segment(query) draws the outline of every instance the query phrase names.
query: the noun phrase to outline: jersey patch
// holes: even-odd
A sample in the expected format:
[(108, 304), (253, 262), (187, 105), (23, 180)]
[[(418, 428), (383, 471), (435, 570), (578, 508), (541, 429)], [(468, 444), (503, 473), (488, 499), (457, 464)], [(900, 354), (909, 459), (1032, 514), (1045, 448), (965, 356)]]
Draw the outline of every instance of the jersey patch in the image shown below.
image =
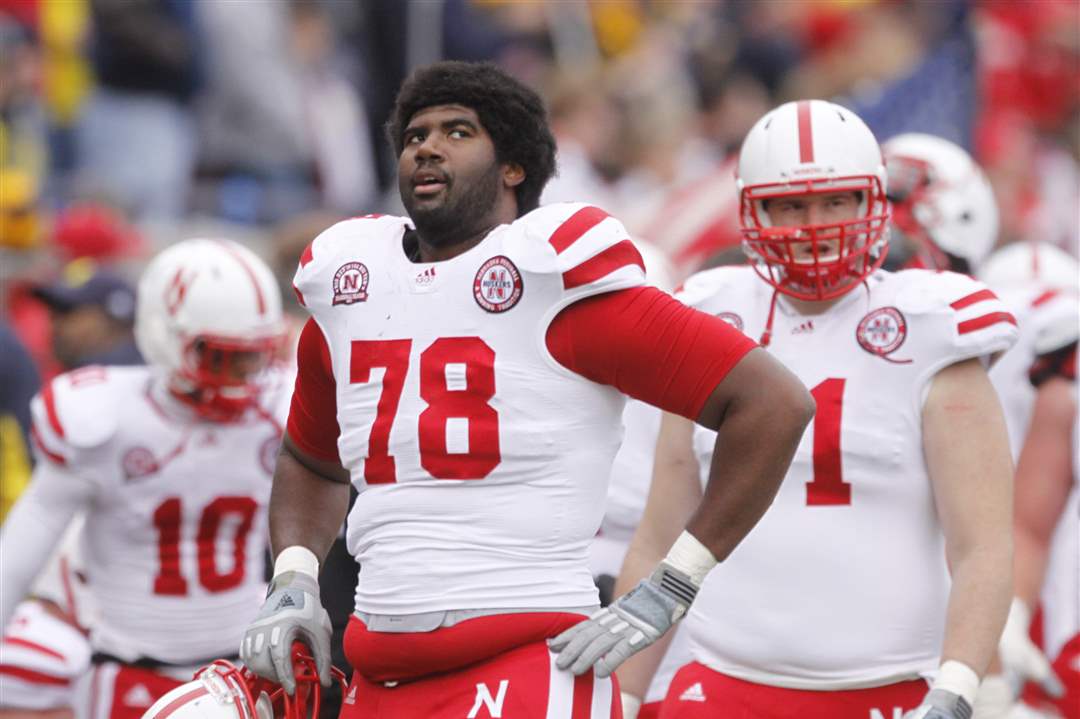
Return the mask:
[(157, 473), (161, 467), (148, 447), (136, 446), (127, 450), (122, 456), (121, 465), (125, 479), (129, 481), (139, 479)]
[(739, 315), (733, 312), (726, 312), (718, 312), (716, 316), (740, 331), (744, 331), (744, 321)]
[(907, 336), (907, 323), (903, 314), (896, 307), (884, 307), (873, 310), (861, 319), (856, 328), (856, 338), (859, 345), (868, 352), (881, 357), (890, 361), (907, 363), (912, 360), (893, 360), (887, 357), (902, 346)]
[(332, 305), (348, 305), (367, 300), (368, 296), (369, 270), (363, 263), (354, 261), (345, 263), (335, 272), (332, 283), (333, 296)]
[(521, 299), (523, 292), (523, 282), (519, 270), (510, 259), (502, 255), (491, 258), (482, 264), (477, 273), (474, 280), (473, 293), (477, 303), (481, 308), (491, 313), (501, 313), (513, 308)]

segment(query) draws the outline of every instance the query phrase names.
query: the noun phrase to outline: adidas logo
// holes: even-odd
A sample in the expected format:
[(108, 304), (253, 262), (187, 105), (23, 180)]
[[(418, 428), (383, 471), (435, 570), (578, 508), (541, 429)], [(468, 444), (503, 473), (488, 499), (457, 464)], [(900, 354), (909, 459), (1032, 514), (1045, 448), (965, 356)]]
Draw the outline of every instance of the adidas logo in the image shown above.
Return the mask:
[(800, 334), (813, 332), (814, 328), (813, 320), (807, 320), (791, 330), (791, 334)]
[(705, 702), (706, 698), (701, 683), (697, 682), (692, 685), (681, 694), (679, 698), (680, 701)]
[(279, 601), (274, 611), (280, 610), (287, 607), (291, 607), (295, 608), (297, 606), (290, 594), (285, 594)]
[(419, 274), (415, 276), (414, 281), (418, 286), (426, 286), (431, 284), (436, 278), (436, 267), (429, 267)]
[(133, 686), (123, 695), (123, 704), (128, 707), (147, 708), (151, 706), (154, 702), (154, 698), (146, 686), (140, 683)]

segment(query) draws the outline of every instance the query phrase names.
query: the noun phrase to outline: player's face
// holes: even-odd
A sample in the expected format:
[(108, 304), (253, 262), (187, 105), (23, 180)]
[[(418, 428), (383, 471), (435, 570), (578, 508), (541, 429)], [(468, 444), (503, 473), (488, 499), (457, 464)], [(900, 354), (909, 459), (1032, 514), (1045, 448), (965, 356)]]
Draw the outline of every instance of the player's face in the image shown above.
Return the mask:
[[(768, 200), (766, 207), (771, 223), (775, 227), (806, 228), (855, 220), (858, 216), (860, 199), (857, 193), (850, 192), (818, 193), (796, 195)], [(822, 260), (835, 259), (839, 253), (840, 238), (830, 239), (827, 234), (817, 233), (818, 257)], [(814, 242), (798, 242), (791, 245), (793, 260), (810, 264), (814, 262)]]
[(425, 240), (432, 244), (454, 241), (460, 236), (497, 223), (488, 220), (493, 216), (503, 187), (502, 180), (503, 168), (497, 160), (493, 141), (481, 124), (475, 111), (459, 105), (440, 105), (423, 109), (413, 116), (403, 132), (403, 149), (399, 159), (399, 189), (404, 206)]

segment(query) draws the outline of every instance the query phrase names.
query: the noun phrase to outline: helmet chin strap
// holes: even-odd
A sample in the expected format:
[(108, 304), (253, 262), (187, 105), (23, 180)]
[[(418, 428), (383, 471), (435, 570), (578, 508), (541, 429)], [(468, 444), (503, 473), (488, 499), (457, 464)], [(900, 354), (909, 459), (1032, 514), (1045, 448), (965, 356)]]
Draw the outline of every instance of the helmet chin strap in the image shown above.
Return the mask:
[(771, 341), (774, 318), (779, 292), (779, 289), (774, 289), (771, 297), (769, 310), (766, 325), (760, 338), (759, 343), (762, 348), (768, 347)]

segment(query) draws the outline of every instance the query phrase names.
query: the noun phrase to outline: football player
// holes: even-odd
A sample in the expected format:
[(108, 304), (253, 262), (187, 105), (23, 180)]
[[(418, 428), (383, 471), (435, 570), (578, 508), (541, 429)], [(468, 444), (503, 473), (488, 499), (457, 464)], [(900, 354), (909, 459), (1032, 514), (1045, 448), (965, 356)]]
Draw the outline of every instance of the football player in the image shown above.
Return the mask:
[[(963, 149), (941, 138), (917, 132), (892, 137), (883, 147), (888, 174), (889, 197), (892, 201), (894, 230), (916, 251), (910, 265), (977, 275), (1001, 298), (1017, 321), (1020, 332), (1016, 345), (995, 364), (989, 375), (1003, 407), (1014, 461), (1025, 444), (1047, 441), (1030, 428), (1036, 394), (1026, 375), (1036, 359), (1036, 338), (1059, 317), (1075, 312), (1080, 271), (1074, 258), (1054, 246), (1040, 242), (1015, 242), (991, 253), (997, 238), (998, 214), (993, 192), (981, 169)], [(1019, 555), (1014, 563), (1018, 592), (1010, 611), (1000, 650), (1012, 682), (994, 671), (983, 683), (977, 714), (1016, 693), (1024, 679), (1036, 680), (1050, 696), (1059, 696), (1062, 688), (1046, 657), (1027, 637), (1032, 613), (1027, 576), (1032, 565)], [(1067, 513), (1054, 543), (1058, 581), (1074, 574), (1076, 548), (1074, 514)], [(1073, 593), (1049, 601), (1048, 625), (1056, 648), (1058, 636), (1067, 636), (1076, 614), (1075, 582), (1068, 583)], [(1072, 402), (1071, 391), (1061, 382), (1040, 390), (1044, 396), (1057, 393), (1059, 404)], [(1017, 496), (1039, 492), (1017, 485)], [(1065, 635), (1055, 630), (1060, 623)]]
[[(1076, 376), (1077, 341), (1080, 319), (1075, 304), (1043, 327), (1036, 344), (1038, 356), (1030, 375), (1037, 390), (1029, 433), (1017, 464), (1014, 527), (1016, 545), (1014, 567), (1016, 598), (999, 647), (1004, 667), (1020, 677), (1038, 682), (1023, 693), (1026, 703), (1053, 714), (1055, 708), (1066, 719), (1080, 719), (1080, 618), (1078, 568), (1077, 524), (1080, 471), (1080, 426), (1077, 419), (1078, 398)], [(1056, 657), (1051, 667), (1029, 639), (1027, 608), (1038, 604), (1041, 592), (1043, 609), (1043, 642), (1050, 656)]]
[[(1011, 465), (1002, 413), (985, 367), (1016, 340), (1015, 320), (988, 288), (960, 274), (914, 270), (892, 273), (880, 270), (887, 248), (886, 172), (878, 142), (860, 118), (843, 107), (815, 99), (784, 104), (762, 117), (748, 134), (740, 152), (738, 178), (744, 248), (752, 266), (708, 270), (688, 280), (681, 298), (692, 306), (738, 323), (811, 387), (818, 413), (802, 441), (772, 509), (731, 557), (710, 573), (687, 620), (693, 660), (675, 676), (661, 711), (663, 717), (753, 716), (759, 719), (898, 716), (966, 719), (1004, 623), (1010, 592), (1010, 555)], [(699, 490), (698, 467), (716, 460), (709, 433), (669, 414), (662, 423), (653, 488), (618, 584), (635, 581), (670, 540), (672, 518), (684, 514)], [(657, 660), (657, 646), (626, 665), (620, 674), (626, 692), (638, 698)]]
[[(418, 69), (400, 89), (388, 133), (398, 157), (399, 190), (409, 217), (367, 216), (340, 223), (317, 237), (301, 258), (295, 281), (298, 297), (312, 315), (300, 339), (297, 383), (271, 501), (271, 536), (277, 558), (271, 592), (242, 642), (241, 657), (254, 672), (292, 688), (288, 649), (296, 637), (310, 645), (321, 679), (328, 684), (329, 626), (319, 601), (318, 566), (344, 517), (350, 481), (360, 494), (348, 517), (348, 545), (361, 567), (345, 651), (355, 670), (342, 712), (346, 719), (413, 716), (617, 717), (611, 672), (622, 658), (654, 641), (685, 613), (708, 569), (727, 556), (768, 506), (812, 411), (812, 400), (792, 374), (732, 327), (645, 285), (642, 261), (621, 223), (594, 206), (569, 203), (537, 207), (541, 191), (554, 170), (554, 145), (539, 96), (492, 65), (445, 62)], [(599, 613), (586, 553), (601, 519), (612, 458), (619, 444), (624, 393), (720, 431), (707, 495), (652, 576)], [(546, 642), (572, 626), (577, 638)], [(600, 653), (608, 657), (595, 674), (591, 665)]]
[(92, 670), (75, 689), (78, 714), (96, 719), (138, 717), (162, 694), (190, 677), (208, 659), (233, 655), (245, 625), (257, 613), (265, 588), (266, 513), (274, 462), (288, 406), (288, 376), (268, 365), (282, 336), (281, 298), (269, 268), (250, 251), (228, 240), (196, 239), (175, 244), (152, 260), (141, 277), (137, 295), (136, 334), (140, 349), (151, 364), (141, 367), (90, 366), (56, 378), (32, 401), (33, 433), (39, 459), (30, 485), (11, 512), (0, 533), (0, 610), (6, 623), (75, 511), (86, 511), (81, 544), (90, 593), (99, 617), (91, 628)]

